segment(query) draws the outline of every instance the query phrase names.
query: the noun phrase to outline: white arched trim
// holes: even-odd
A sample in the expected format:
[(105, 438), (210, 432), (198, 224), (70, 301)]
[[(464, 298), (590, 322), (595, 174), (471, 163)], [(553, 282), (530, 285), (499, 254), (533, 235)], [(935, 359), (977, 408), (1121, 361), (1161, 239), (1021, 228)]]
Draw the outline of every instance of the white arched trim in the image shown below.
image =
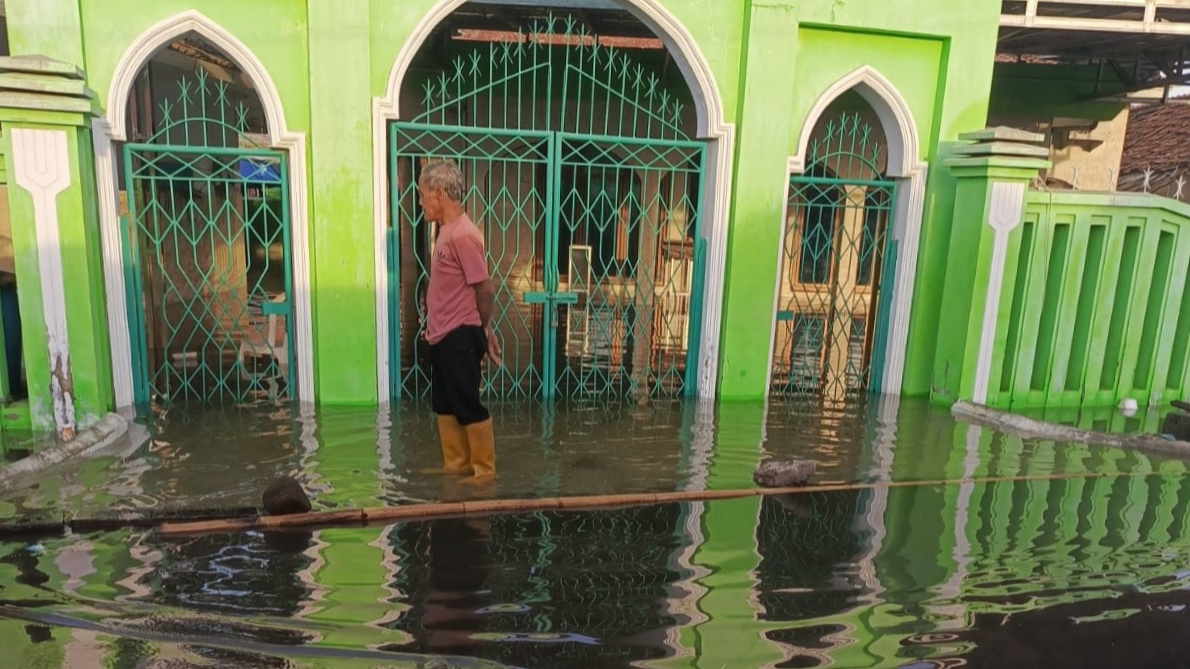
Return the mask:
[(137, 37), (119, 61), (109, 88), (105, 119), (95, 119), (93, 128), (104, 257), (105, 278), (116, 400), (118, 407), (133, 403), (133, 384), (119, 209), (116, 160), (113, 143), (127, 141), (126, 115), (128, 100), (136, 75), (158, 50), (189, 32), (197, 33), (219, 48), (242, 69), (259, 95), (266, 116), (271, 147), (288, 152), (290, 211), (293, 272), (293, 294), (290, 299), (296, 334), (295, 353), (298, 381), (297, 394), (299, 401), (314, 401), (312, 323), (306, 142), (305, 134), (288, 130), (280, 94), (260, 59), (244, 44), (231, 33), (197, 11), (191, 10), (170, 17), (148, 28)]
[[(823, 92), (812, 107), (798, 138), (798, 153), (789, 158), (787, 169), (790, 175), (801, 174), (806, 171), (810, 144), (815, 128), (830, 105), (844, 93), (854, 90), (864, 98), (877, 114), (888, 143), (888, 176), (899, 182), (892, 229), (893, 238), (898, 243), (897, 266), (891, 298), (892, 302), (881, 390), (886, 393), (901, 394), (911, 309), (916, 277), (928, 166), (921, 156), (920, 135), (912, 112), (905, 99), (891, 82), (871, 66), (863, 66), (838, 80)], [(783, 204), (781, 232), (776, 246), (778, 257), (778, 272), (774, 295), (767, 391), (771, 384), (777, 317), (784, 266), (785, 208)], [(784, 202), (788, 201), (789, 180), (787, 178)]]
[[(735, 129), (725, 118), (722, 97), (709, 64), (690, 33), (658, 0), (618, 0), (662, 39), (691, 88), (697, 112), (699, 136), (708, 141), (708, 164), (713, 172), (704, 177), (706, 186), (704, 207), (703, 238), (707, 245), (707, 263), (703, 299), (703, 317), (698, 375), (698, 394), (703, 397), (714, 397), (717, 387), (720, 342)], [(384, 97), (374, 99), (374, 215), (377, 328), (378, 392), (382, 402), (386, 402), (392, 392), (389, 386), (390, 352), (387, 251), (387, 231), (390, 201), (387, 158), (389, 121), (399, 120), (401, 86), (414, 58), (437, 25), (468, 0), (437, 0), (432, 9), (422, 18), (402, 47), (390, 72)]]

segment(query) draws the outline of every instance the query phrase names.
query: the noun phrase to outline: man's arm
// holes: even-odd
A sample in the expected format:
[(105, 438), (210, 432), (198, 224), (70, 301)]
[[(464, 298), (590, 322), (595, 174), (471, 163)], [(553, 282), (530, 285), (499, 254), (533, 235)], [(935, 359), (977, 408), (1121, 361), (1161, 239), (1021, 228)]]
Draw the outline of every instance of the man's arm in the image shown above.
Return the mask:
[(483, 280), (475, 285), (477, 305), (481, 320), (482, 326), (486, 329), (491, 325), (494, 306), (495, 290), (490, 278)]
[(476, 301), (481, 323), (487, 337), (487, 356), (497, 366), (502, 365), (501, 347), (498, 338), (494, 333), (492, 320), (494, 307), (495, 290), (488, 271), (485, 251), (481, 239), (468, 239), (459, 245), (459, 256), (465, 277), (469, 285), (474, 286), (476, 293)]
[(477, 306), (480, 316), (482, 326), (486, 329), (491, 325), (494, 307), (495, 289), (488, 272), (486, 254), (481, 241), (477, 239), (469, 237), (460, 241), (458, 248), (459, 258), (467, 283), (475, 288)]

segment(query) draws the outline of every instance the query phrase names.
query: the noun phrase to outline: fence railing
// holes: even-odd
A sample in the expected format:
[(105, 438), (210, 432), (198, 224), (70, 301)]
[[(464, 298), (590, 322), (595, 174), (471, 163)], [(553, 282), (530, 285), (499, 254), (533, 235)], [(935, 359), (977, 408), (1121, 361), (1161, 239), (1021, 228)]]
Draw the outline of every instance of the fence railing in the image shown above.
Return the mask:
[(1064, 192), (1029, 192), (1023, 224), (1012, 235), (998, 311), (1008, 320), (1007, 336), (995, 346), (987, 403), (997, 406), (1026, 407), (1109, 406), (1131, 396), (1143, 406), (1185, 397), (1190, 362), (1190, 206), (1155, 194)]

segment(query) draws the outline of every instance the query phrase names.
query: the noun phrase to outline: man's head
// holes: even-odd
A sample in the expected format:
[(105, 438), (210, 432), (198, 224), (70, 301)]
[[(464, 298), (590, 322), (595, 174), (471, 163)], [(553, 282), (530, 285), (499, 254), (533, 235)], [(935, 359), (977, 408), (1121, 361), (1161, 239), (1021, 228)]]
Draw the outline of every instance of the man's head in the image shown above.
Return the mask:
[(450, 160), (430, 164), (423, 171), (419, 180), (419, 196), (425, 219), (429, 222), (443, 223), (462, 211), (463, 185), (463, 176), (456, 163)]

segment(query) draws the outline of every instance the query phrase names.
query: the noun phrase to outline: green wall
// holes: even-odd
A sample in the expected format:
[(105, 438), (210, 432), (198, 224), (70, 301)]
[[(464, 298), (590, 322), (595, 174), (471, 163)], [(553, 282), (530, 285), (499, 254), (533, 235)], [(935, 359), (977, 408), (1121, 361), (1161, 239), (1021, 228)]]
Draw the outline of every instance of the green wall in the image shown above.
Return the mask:
[[(716, 77), (727, 121), (736, 125), (737, 141), (731, 201), (720, 389), (723, 398), (753, 398), (765, 395), (770, 329), (754, 325), (771, 321), (787, 157), (794, 151), (811, 106), (835, 80), (863, 65), (873, 66), (903, 94), (917, 122), (922, 157), (936, 163), (960, 132), (981, 128), (986, 118), (998, 21), (997, 4), (920, 0), (889, 0), (780, 0), (760, 4), (746, 0), (669, 1), (664, 4), (691, 34)], [(389, 74), (402, 46), (434, 5), (434, 0), (334, 2), (327, 0), (162, 0), (147, 4), (134, 0), (12, 0), (11, 6), (14, 53), (39, 51), (80, 64), (101, 104), (105, 104), (118, 61), (135, 38), (153, 23), (194, 8), (236, 37), (260, 59), (280, 94), (289, 130), (307, 134), (307, 165), (294, 168), (308, 170), (315, 380), (317, 400), (327, 404), (373, 404), (376, 400), (372, 121), (373, 99), (384, 94)], [(933, 170), (928, 182), (904, 389), (909, 394), (928, 393), (953, 206), (953, 184), (945, 170)]]
[(359, 38), (369, 30), (369, 8), (362, 2), (345, 3), (337, 0), (309, 0), (312, 132), (311, 149), (313, 276), (315, 291), (315, 360), (318, 399), (324, 403), (371, 404), (377, 402), (377, 375), (374, 246), (372, 207), (372, 132), (368, 43)]
[[(136, 38), (149, 27), (170, 17), (189, 10), (197, 10), (240, 40), (262, 61), (279, 93), (286, 115), (286, 123), (291, 131), (306, 132), (310, 129), (310, 83), (306, 8), (302, 2), (279, 2), (271, 0), (157, 0), (149, 4), (135, 0), (81, 0), (85, 62), (79, 65), (86, 70), (89, 87), (94, 90), (101, 106), (106, 107), (110, 87), (119, 61)], [(21, 33), (11, 21), (10, 30), (14, 35)]]
[[(902, 93), (917, 123), (922, 158), (932, 163), (945, 153), (938, 145), (955, 140), (959, 133), (980, 128), (985, 123), (998, 21), (995, 3), (904, 2), (891, 12), (887, 2), (870, 0), (843, 3), (824, 1), (801, 3), (782, 2), (750, 5), (741, 98), (749, 101), (737, 113), (738, 141), (732, 210), (719, 395), (725, 399), (762, 397), (765, 393), (771, 333), (755, 324), (770, 321), (777, 270), (777, 244), (781, 236), (786, 159), (797, 151), (799, 137), (811, 107), (835, 81), (864, 65), (872, 66)], [(903, 390), (909, 395), (928, 394), (943, 274), (947, 259), (953, 184), (947, 175), (934, 171), (929, 174)], [(773, 137), (787, 138), (783, 143), (772, 142)]]

